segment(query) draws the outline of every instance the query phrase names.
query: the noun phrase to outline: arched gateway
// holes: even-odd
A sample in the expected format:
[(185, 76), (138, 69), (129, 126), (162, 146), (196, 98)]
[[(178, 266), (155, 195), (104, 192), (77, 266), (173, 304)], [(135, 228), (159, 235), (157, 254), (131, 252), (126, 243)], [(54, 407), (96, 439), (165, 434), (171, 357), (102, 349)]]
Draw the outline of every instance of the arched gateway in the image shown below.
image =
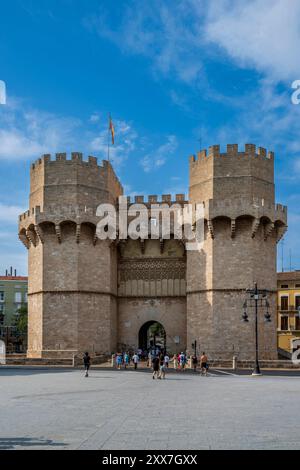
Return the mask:
[[(176, 352), (180, 349), (186, 349), (186, 292), (185, 288), (186, 254), (183, 244), (178, 240), (164, 240), (163, 244), (158, 240), (145, 240), (142, 246), (140, 240), (127, 240), (119, 246), (118, 281), (118, 338), (119, 348), (142, 349), (147, 349), (159, 339), (154, 337), (155, 327), (161, 330), (160, 342), (162, 347), (166, 347), (171, 352)], [(164, 333), (164, 339), (161, 338)]]
[(166, 332), (162, 324), (156, 321), (148, 321), (140, 328), (139, 333), (139, 348), (143, 350), (148, 350), (151, 348), (158, 348), (162, 350), (166, 350)]

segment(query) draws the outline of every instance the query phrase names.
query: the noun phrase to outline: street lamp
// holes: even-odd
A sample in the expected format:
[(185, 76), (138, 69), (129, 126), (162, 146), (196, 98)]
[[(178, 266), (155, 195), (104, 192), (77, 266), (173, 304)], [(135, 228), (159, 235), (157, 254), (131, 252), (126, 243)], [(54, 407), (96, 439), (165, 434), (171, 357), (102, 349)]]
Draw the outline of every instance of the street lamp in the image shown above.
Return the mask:
[(264, 316), (266, 322), (271, 322), (271, 316), (269, 310), (270, 305), (267, 296), (267, 290), (259, 290), (257, 287), (257, 283), (255, 283), (254, 289), (247, 289), (246, 292), (247, 296), (243, 304), (243, 311), (242, 318), (245, 323), (249, 321), (248, 317), (247, 308), (250, 307), (255, 307), (255, 365), (254, 369), (252, 373), (253, 376), (258, 376), (262, 375), (260, 371), (258, 355), (258, 304), (262, 307), (266, 307), (266, 312)]

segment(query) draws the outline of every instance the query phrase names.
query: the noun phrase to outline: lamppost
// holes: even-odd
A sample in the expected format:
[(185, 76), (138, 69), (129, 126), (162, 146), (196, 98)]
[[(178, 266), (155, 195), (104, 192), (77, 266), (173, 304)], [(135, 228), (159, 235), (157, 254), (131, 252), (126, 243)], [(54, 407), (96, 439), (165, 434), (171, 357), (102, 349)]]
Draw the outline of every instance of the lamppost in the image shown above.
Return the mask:
[(194, 340), (193, 344), (192, 342), (192, 347), (194, 350), (194, 354), (196, 357), (197, 353), (196, 355), (197, 349), (197, 340)]
[(257, 288), (257, 283), (255, 283), (254, 289), (247, 289), (246, 292), (247, 296), (244, 302), (243, 307), (243, 313), (242, 318), (244, 322), (248, 322), (247, 307), (255, 307), (255, 365), (254, 369), (252, 373), (253, 376), (258, 376), (262, 375), (260, 371), (259, 363), (258, 342), (258, 306), (262, 307), (266, 307), (265, 319), (267, 322), (271, 322), (271, 316), (269, 310), (270, 305), (267, 296), (267, 290), (262, 290)]

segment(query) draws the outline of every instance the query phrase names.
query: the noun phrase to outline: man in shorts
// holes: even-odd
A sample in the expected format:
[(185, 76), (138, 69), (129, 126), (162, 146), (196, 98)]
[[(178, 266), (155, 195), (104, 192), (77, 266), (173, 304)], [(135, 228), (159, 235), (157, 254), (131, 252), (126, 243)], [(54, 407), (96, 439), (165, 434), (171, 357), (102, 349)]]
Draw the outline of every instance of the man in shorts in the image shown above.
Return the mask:
[(153, 379), (158, 378), (159, 378), (159, 368), (160, 362), (159, 357), (155, 355), (153, 359), (152, 360), (153, 375), (152, 376)]
[(91, 359), (88, 352), (85, 352), (84, 357), (83, 355), (83, 360), (85, 371), (85, 377), (88, 377), (88, 373), (90, 366)]
[(201, 375), (203, 375), (207, 376), (208, 366), (208, 360), (207, 356), (204, 351), (201, 356), (200, 361)]

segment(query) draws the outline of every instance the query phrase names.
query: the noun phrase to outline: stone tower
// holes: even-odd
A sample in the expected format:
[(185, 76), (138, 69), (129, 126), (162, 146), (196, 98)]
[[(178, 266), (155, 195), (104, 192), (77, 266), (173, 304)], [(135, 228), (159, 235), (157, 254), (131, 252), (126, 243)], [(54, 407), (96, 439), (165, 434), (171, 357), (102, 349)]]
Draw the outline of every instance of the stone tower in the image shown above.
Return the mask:
[(83, 162), (81, 153), (72, 153), (72, 160), (66, 160), (66, 154), (56, 154), (56, 159), (52, 162), (49, 155), (45, 155), (31, 166), (31, 182), (29, 204), (30, 210), (20, 217), (20, 238), (29, 250), (29, 277), (28, 296), (29, 320), (28, 357), (72, 357), (73, 353), (86, 350), (96, 353), (98, 348), (108, 353), (116, 347), (117, 321), (116, 284), (117, 260), (115, 247), (107, 241), (97, 240), (95, 211), (99, 203), (106, 202), (114, 203), (123, 190), (109, 162), (104, 161), (102, 166), (98, 166), (96, 157), (89, 157), (88, 162)]
[[(249, 312), (249, 323), (245, 324), (241, 320), (245, 291), (257, 282), (259, 288), (268, 290), (273, 322), (266, 324), (260, 311), (259, 332), (261, 358), (276, 358), (276, 244), (286, 229), (286, 207), (274, 203), (274, 154), (248, 143), (242, 153), (236, 145), (227, 145), (227, 153), (220, 153), (219, 145), (190, 158), (190, 188), (188, 201), (180, 194), (176, 195), (176, 203), (183, 207), (189, 203), (204, 203), (204, 243), (201, 251), (187, 251), (184, 240), (145, 239), (99, 240), (96, 235), (96, 209), (100, 203), (113, 203), (118, 211), (117, 199), (123, 191), (110, 163), (105, 160), (100, 167), (93, 156), (84, 162), (80, 153), (73, 153), (71, 160), (66, 160), (66, 154), (57, 154), (53, 161), (47, 154), (32, 165), (29, 210), (19, 218), (19, 235), (29, 252), (29, 328), (28, 357), (69, 357), (87, 350), (91, 353), (109, 354), (117, 350), (144, 348), (147, 343), (149, 327), (155, 323), (160, 323), (164, 330), (165, 345), (170, 352), (191, 351), (191, 345), (196, 339), (199, 349), (207, 351), (210, 357), (229, 359), (235, 351), (241, 359), (248, 359), (254, 356), (254, 312)], [(144, 196), (135, 196), (134, 203), (145, 204), (149, 211), (151, 204), (162, 203), (172, 206), (171, 195), (152, 195), (144, 202)], [(149, 212), (149, 222), (153, 222)]]
[(250, 359), (254, 354), (254, 311), (249, 312), (250, 323), (246, 324), (241, 322), (242, 308), (245, 297), (245, 290), (252, 287), (256, 281), (259, 288), (268, 290), (271, 307), (272, 323), (265, 324), (261, 312), (259, 324), (259, 334), (261, 357), (272, 359), (277, 358), (276, 332), (276, 243), (282, 236), (286, 228), (286, 207), (275, 205), (274, 194), (274, 155), (263, 148), (256, 149), (255, 145), (246, 144), (243, 153), (235, 145), (227, 145), (227, 153), (220, 153), (220, 146), (210, 146), (209, 152), (201, 151), (197, 157), (190, 158), (190, 189), (189, 198), (191, 203), (204, 203), (205, 223), (204, 249), (199, 253), (187, 252), (187, 346), (197, 339), (202, 350), (207, 350), (212, 357), (232, 358), (232, 351), (238, 352), (240, 358)]

